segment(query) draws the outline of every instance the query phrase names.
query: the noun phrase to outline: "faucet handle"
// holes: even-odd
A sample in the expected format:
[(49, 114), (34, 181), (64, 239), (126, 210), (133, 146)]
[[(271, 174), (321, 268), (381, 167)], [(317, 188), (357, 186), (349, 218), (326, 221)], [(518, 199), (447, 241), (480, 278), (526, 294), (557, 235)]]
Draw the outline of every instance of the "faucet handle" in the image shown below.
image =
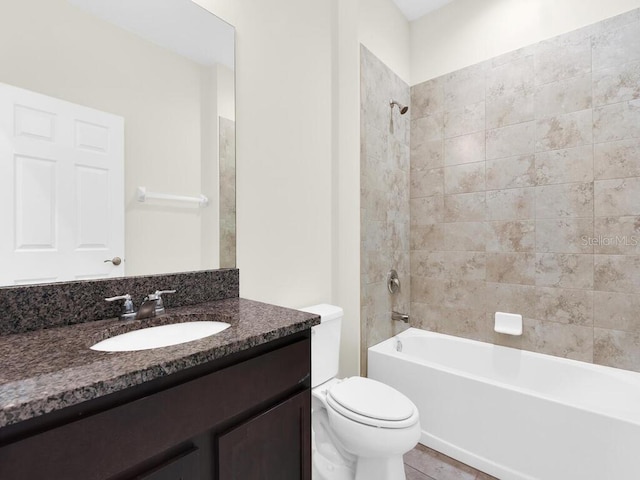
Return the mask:
[(172, 293), (176, 293), (176, 290), (165, 290), (161, 291), (157, 290), (153, 293), (155, 294), (151, 294), (147, 297), (151, 300), (156, 300), (156, 308), (155, 310), (157, 315), (163, 314), (165, 311), (162, 296), (164, 294)]
[(156, 290), (154, 294), (159, 297), (164, 294), (171, 293), (176, 293), (176, 292), (175, 288), (174, 290), (164, 290), (162, 291)]
[(129, 294), (107, 298), (105, 298), (105, 301), (110, 302), (116, 301), (119, 300), (125, 300), (125, 305), (126, 303), (131, 301), (131, 297)]
[(136, 314), (135, 311), (134, 305), (129, 294), (107, 298), (105, 298), (105, 301), (112, 302), (119, 300), (124, 300), (122, 311), (120, 318), (124, 320), (130, 319), (134, 318)]

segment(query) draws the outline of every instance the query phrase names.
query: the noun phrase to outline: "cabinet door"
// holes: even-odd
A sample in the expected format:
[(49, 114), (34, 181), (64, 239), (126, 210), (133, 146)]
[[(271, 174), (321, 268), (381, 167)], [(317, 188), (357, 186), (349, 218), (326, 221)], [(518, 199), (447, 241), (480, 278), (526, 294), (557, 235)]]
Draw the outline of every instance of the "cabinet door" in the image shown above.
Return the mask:
[(310, 447), (310, 391), (306, 390), (294, 396), (263, 413), (235, 427), (218, 438), (219, 468), (219, 480), (310, 480), (311, 476), (310, 460), (311, 456)]

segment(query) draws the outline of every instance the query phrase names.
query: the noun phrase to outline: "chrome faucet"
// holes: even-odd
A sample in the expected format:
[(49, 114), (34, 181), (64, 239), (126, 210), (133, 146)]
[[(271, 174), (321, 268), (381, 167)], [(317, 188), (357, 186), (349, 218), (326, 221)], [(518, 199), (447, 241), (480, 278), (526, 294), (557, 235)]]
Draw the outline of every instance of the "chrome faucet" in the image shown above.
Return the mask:
[(145, 297), (138, 311), (136, 312), (130, 295), (128, 294), (104, 299), (109, 302), (120, 300), (124, 300), (122, 311), (120, 316), (120, 320), (144, 319), (153, 317), (164, 314), (165, 310), (162, 298), (162, 294), (175, 293), (177, 290), (170, 290), (160, 291), (158, 290), (153, 293)]
[(401, 321), (405, 323), (409, 323), (409, 316), (408, 314), (404, 314), (394, 311), (392, 311), (391, 319), (394, 321)]

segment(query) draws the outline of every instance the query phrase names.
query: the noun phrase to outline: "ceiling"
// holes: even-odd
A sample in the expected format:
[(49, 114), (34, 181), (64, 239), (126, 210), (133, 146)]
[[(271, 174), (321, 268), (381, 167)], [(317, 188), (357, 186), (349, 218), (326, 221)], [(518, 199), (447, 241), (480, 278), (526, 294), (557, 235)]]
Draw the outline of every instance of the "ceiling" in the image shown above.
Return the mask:
[(220, 63), (234, 70), (234, 28), (206, 10), (191, 1), (185, 0), (108, 0), (67, 0), (71, 3), (94, 15), (142, 37), (156, 44), (195, 61), (200, 64), (209, 66)]
[(393, 0), (408, 20), (412, 21), (417, 19), (428, 13), (438, 9), (447, 4), (452, 2), (454, 0)]

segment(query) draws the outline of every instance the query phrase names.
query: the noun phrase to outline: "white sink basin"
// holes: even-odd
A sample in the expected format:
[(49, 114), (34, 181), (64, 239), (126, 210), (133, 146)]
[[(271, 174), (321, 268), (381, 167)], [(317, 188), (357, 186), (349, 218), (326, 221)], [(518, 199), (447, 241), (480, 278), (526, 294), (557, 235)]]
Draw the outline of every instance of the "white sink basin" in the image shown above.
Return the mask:
[(220, 332), (230, 327), (229, 323), (213, 321), (192, 321), (145, 328), (118, 335), (99, 342), (90, 347), (92, 350), (110, 352), (137, 351), (169, 346), (188, 342), (204, 338)]

